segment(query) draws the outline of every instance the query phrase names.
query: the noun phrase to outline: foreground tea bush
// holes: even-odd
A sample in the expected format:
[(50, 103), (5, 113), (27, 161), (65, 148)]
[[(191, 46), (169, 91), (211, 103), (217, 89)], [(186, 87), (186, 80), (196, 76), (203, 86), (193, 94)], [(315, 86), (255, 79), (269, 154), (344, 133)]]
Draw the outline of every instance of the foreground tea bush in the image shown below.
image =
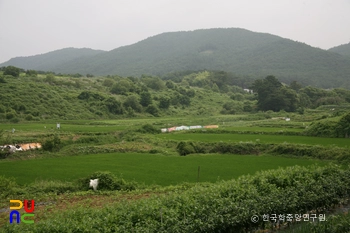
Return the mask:
[(4, 198), (13, 193), (18, 186), (14, 179), (12, 178), (7, 178), (3, 176), (0, 176), (0, 198)]
[(266, 228), (266, 222), (261, 221), (256, 223), (251, 222), (252, 215), (277, 214), (303, 214), (313, 210), (321, 213), (326, 209), (338, 204), (345, 198), (349, 197), (350, 191), (350, 172), (334, 165), (325, 167), (310, 167), (306, 168), (298, 166), (268, 171), (259, 172), (253, 176), (243, 176), (237, 180), (225, 181), (214, 184), (199, 185), (184, 192), (175, 191), (170, 194), (136, 201), (115, 204), (103, 209), (95, 209), (81, 208), (61, 213), (31, 225), (22, 224), (12, 225), (8, 224), (4, 228), (4, 232), (96, 232), (246, 232), (260, 228)]

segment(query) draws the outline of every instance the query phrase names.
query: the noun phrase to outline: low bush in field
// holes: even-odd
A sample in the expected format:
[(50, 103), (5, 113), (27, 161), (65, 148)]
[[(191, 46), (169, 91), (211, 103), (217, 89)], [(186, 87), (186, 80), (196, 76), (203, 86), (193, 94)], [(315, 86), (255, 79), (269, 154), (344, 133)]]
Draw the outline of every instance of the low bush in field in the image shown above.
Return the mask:
[(5, 225), (4, 232), (23, 232), (27, 230), (35, 232), (143, 232), (246, 232), (258, 229), (264, 229), (273, 225), (269, 222), (260, 221), (255, 223), (250, 220), (253, 215), (261, 216), (275, 214), (304, 214), (310, 211), (316, 211), (324, 214), (324, 210), (340, 203), (350, 195), (350, 170), (343, 170), (335, 166), (319, 167), (309, 167), (305, 168), (296, 166), (283, 169), (259, 172), (253, 176), (243, 176), (236, 180), (219, 182), (214, 184), (199, 185), (186, 191), (175, 191), (167, 195), (130, 202), (119, 203), (102, 209), (93, 209), (81, 208), (61, 213), (53, 218), (41, 221), (32, 225), (21, 224)]
[(39, 180), (27, 186), (27, 191), (32, 194), (35, 193), (50, 193), (61, 194), (67, 192), (72, 192), (79, 191), (79, 187), (73, 182), (51, 181), (53, 180)]
[(291, 155), (301, 157), (310, 157), (320, 159), (332, 160), (336, 160), (342, 162), (350, 162), (350, 152), (348, 148), (344, 148), (336, 147), (327, 148), (320, 146), (299, 145), (291, 144), (278, 144), (273, 146), (271, 150), (269, 152), (274, 154)]
[(307, 232), (314, 232), (318, 233), (318, 232), (322, 233), (324, 232), (339, 233), (350, 232), (350, 214), (345, 214), (347, 215), (335, 215), (328, 219), (327, 220), (326, 222), (321, 222), (323, 223), (309, 225), (309, 231)]
[(318, 222), (305, 222), (293, 227), (282, 232), (287, 233), (296, 233), (294, 232), (307, 233), (311, 232), (316, 233), (341, 233), (350, 232), (350, 214), (345, 213), (347, 214), (341, 214), (329, 216), (326, 221)]
[(191, 142), (179, 142), (176, 148), (177, 152), (182, 156), (184, 156), (190, 154), (196, 153), (195, 147), (193, 143)]
[(316, 122), (312, 123), (308, 129), (303, 133), (306, 135), (312, 136), (327, 137), (336, 137), (338, 136), (336, 131), (335, 130), (336, 126), (337, 128), (337, 122), (331, 121), (319, 121), (321, 122)]
[(160, 133), (160, 130), (156, 127), (150, 124), (146, 124), (144, 125), (138, 130), (136, 131), (143, 133), (158, 134)]
[(97, 143), (101, 140), (96, 136), (84, 136), (86, 137), (81, 137), (76, 140), (75, 143), (85, 143), (89, 144), (93, 143)]
[(81, 179), (78, 181), (80, 189), (83, 190), (88, 190), (89, 188), (90, 179), (99, 179), (98, 183), (97, 190), (135, 190), (137, 186), (138, 185), (134, 182), (128, 182), (128, 183), (123, 179), (119, 178), (112, 173), (107, 171), (98, 171), (93, 173), (88, 177)]
[(38, 194), (43, 193), (48, 194), (48, 193), (57, 195), (69, 192), (85, 191), (89, 190), (90, 179), (99, 179), (99, 182), (97, 190), (134, 190), (138, 187), (137, 183), (132, 181), (128, 181), (128, 182), (123, 179), (116, 177), (113, 173), (106, 171), (98, 171), (100, 172), (95, 172), (88, 177), (79, 179), (75, 181), (71, 182), (64, 182), (56, 180), (38, 180), (33, 183), (29, 184), (25, 186), (19, 186), (13, 178), (8, 178), (0, 175), (0, 198), (8, 198), (13, 196)]
[(61, 140), (57, 134), (54, 135), (54, 136), (50, 138), (45, 140), (42, 144), (42, 149), (46, 151), (50, 151), (52, 152), (59, 151), (61, 147)]
[(305, 132), (306, 135), (314, 136), (327, 137), (332, 137), (349, 138), (350, 134), (350, 112), (349, 112), (345, 114), (338, 120), (323, 120), (315, 122), (313, 122), (310, 126)]
[(74, 182), (67, 182), (48, 180), (39, 180), (25, 186), (21, 186), (17, 184), (13, 178), (9, 178), (0, 176), (0, 197), (5, 199), (9, 198), (14, 197), (18, 198), (18, 196), (26, 196), (36, 194), (48, 194), (48, 193), (57, 195), (68, 192), (74, 192), (79, 191), (79, 186)]
[(0, 198), (4, 198), (12, 194), (13, 194), (14, 191), (18, 186), (14, 179), (13, 178), (9, 178), (2, 176), (0, 176)]
[[(198, 130), (189, 130), (182, 133), (191, 134), (195, 134), (199, 133), (206, 134), (214, 134), (212, 133), (219, 134), (262, 134), (262, 131), (256, 130), (229, 130), (223, 129), (205, 130), (200, 129)], [(272, 131), (268, 132), (264, 131), (263, 133), (265, 134), (272, 135), (284, 135), (295, 136), (304, 135), (305, 133), (301, 131), (302, 132), (283, 130), (279, 130), (281, 131)]]

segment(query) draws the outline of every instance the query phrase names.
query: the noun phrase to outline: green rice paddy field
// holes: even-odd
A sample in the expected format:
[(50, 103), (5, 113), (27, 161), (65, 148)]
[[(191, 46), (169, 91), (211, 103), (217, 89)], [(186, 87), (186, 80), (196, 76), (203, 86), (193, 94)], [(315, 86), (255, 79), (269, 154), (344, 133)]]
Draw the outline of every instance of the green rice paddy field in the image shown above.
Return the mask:
[(219, 141), (228, 142), (250, 142), (269, 143), (294, 143), (299, 144), (318, 145), (327, 146), (350, 147), (350, 140), (346, 138), (324, 138), (318, 137), (300, 136), (278, 135), (256, 134), (217, 134), (213, 133), (163, 133), (156, 136), (161, 139), (185, 141), (192, 141), (215, 142), (221, 142)]
[(4, 130), (10, 132), (14, 127), (17, 133), (26, 132), (46, 133), (56, 129), (56, 123), (61, 123), (61, 132), (70, 132), (75, 133), (79, 132), (106, 133), (121, 130), (138, 128), (142, 125), (149, 123), (160, 129), (161, 128), (165, 128), (173, 126), (188, 125), (198, 125), (215, 124), (219, 125), (219, 129), (238, 131), (275, 132), (283, 131), (300, 132), (303, 130), (303, 123), (299, 122), (294, 122), (266, 121), (270, 124), (265, 123), (265, 121), (251, 122), (237, 121), (237, 116), (232, 116), (227, 119), (217, 118), (211, 119), (197, 118), (193, 119), (183, 118), (171, 118), (167, 117), (156, 119), (137, 119), (106, 120), (96, 121), (87, 120), (71, 121), (49, 122), (38, 122), (16, 123), (12, 123), (0, 124), (0, 130)]
[(127, 180), (134, 180), (140, 183), (148, 184), (155, 184), (163, 186), (178, 184), (184, 182), (197, 182), (198, 166), (200, 166), (200, 181), (214, 182), (218, 180), (226, 180), (238, 177), (245, 174), (253, 174), (257, 171), (271, 169), (296, 165), (305, 166), (313, 164), (324, 165), (329, 162), (307, 159), (278, 157), (270, 156), (234, 155), (225, 155), (211, 154), (207, 155), (175, 156), (167, 156), (156, 154), (124, 153), (109, 153), (107, 154), (101, 154), (47, 158), (31, 160), (5, 161), (0, 161), (0, 175), (4, 175), (7, 177), (14, 177), (19, 184), (32, 183), (38, 180), (52, 180), (71, 181), (80, 178), (86, 177), (96, 171), (109, 171)]
[[(111, 132), (119, 130), (123, 130), (127, 128), (127, 125), (120, 125), (96, 124), (87, 124), (61, 123), (61, 127), (60, 132), (64, 133), (67, 132), (77, 133), (82, 132), (91, 132), (96, 133), (107, 132)], [(37, 133), (39, 132), (44, 133), (48, 133), (56, 131), (56, 123), (21, 123), (17, 124), (0, 124), (0, 130), (11, 131), (14, 127), (16, 135), (17, 134), (25, 132), (30, 132)]]

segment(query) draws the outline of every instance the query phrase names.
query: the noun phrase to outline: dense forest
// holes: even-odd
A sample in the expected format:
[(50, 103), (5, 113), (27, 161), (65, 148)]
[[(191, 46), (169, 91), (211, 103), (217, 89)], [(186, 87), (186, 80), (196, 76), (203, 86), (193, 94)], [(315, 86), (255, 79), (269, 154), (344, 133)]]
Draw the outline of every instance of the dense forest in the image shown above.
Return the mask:
[(142, 75), (163, 77), (176, 72), (211, 70), (218, 70), (232, 73), (237, 76), (253, 79), (262, 78), (272, 74), (285, 83), (296, 81), (305, 86), (309, 85), (322, 88), (350, 88), (350, 58), (333, 51), (327, 51), (294, 41), (269, 34), (252, 32), (244, 29), (232, 28), (228, 29), (209, 29), (184, 32), (177, 32), (165, 33), (151, 37), (134, 44), (118, 48), (107, 52), (84, 49), (64, 49), (41, 55), (24, 58), (14, 58), (0, 66), (7, 66), (11, 65), (26, 69), (31, 69), (47, 71), (53, 71), (57, 73), (72, 74), (113, 75), (141, 77)]
[(350, 57), (350, 42), (347, 44), (346, 44), (334, 47), (328, 50), (329, 51), (330, 51), (340, 54), (344, 56)]
[(83, 77), (79, 74), (71, 75), (56, 74), (49, 72), (45, 73), (32, 70), (25, 70), (11, 66), (1, 68), (0, 75), (0, 121), (6, 122), (33, 121), (49, 119), (101, 119), (146, 116), (154, 117), (163, 116), (207, 115), (224, 114), (255, 113), (261, 111), (281, 111), (303, 113), (305, 108), (315, 108), (326, 105), (331, 108), (350, 103), (350, 91), (339, 88), (328, 90), (302, 85), (296, 81), (292, 82), (288, 85), (281, 82), (278, 76), (268, 76), (262, 79), (248, 80), (230, 73), (223, 71), (177, 72), (162, 78), (155, 76), (148, 76), (144, 75), (139, 78), (115, 76), (95, 77)]
[(59, 67), (68, 62), (71, 62), (77, 59), (82, 59), (86, 57), (90, 57), (105, 52), (100, 50), (94, 50), (86, 48), (79, 49), (77, 48), (66, 48), (42, 54), (26, 57), (19, 57), (13, 58), (7, 62), (3, 63), (0, 67), (2, 66), (6, 66), (10, 65), (24, 69), (38, 70), (49, 71), (55, 71)]

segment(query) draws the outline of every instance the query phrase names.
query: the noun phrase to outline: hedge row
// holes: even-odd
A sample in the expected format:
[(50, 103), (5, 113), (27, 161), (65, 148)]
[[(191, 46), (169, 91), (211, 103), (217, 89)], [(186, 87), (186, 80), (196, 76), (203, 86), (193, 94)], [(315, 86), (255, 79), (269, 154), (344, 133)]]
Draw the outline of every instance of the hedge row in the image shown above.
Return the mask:
[(153, 197), (135, 201), (115, 204), (103, 209), (95, 209), (81, 208), (60, 213), (56, 216), (30, 225), (23, 224), (5, 225), (3, 232), (25, 232), (29, 231), (41, 233), (56, 232), (233, 232), (237, 233), (272, 227), (271, 223), (262, 221), (255, 223), (250, 220), (253, 215), (261, 216), (265, 214), (305, 214), (312, 210), (321, 213), (326, 209), (338, 204), (345, 198), (349, 197), (350, 191), (350, 173), (334, 165), (325, 167), (301, 167), (297, 166), (281, 169), (260, 172), (253, 176), (243, 176), (236, 180), (218, 182), (214, 184), (198, 185), (184, 192), (178, 191), (167, 195)]
[(239, 142), (235, 143), (229, 142), (198, 142), (182, 141), (178, 143), (178, 144), (176, 149), (180, 155), (186, 155), (196, 153), (210, 153), (233, 154), (240, 154), (244, 155), (249, 154), (258, 155), (264, 153), (279, 155), (288, 155), (302, 157), (309, 157), (313, 158), (331, 160), (335, 160), (343, 162), (350, 162), (350, 151), (348, 148), (334, 147), (324, 147), (316, 145), (288, 144), (290, 143), (272, 144), (263, 143), (247, 142)]
[(318, 222), (314, 221), (306, 222), (300, 222), (303, 224), (299, 224), (287, 230), (286, 230), (282, 232), (289, 233), (299, 232), (302, 233), (310, 233), (308, 232), (317, 233), (349, 233), (350, 231), (350, 215), (347, 213), (343, 214), (341, 214), (326, 216), (326, 221)]
[(201, 129), (197, 130), (193, 130), (183, 131), (180, 133), (185, 133), (189, 134), (194, 133), (213, 134), (213, 133), (218, 134), (258, 134), (275, 135), (279, 135), (298, 136), (305, 135), (304, 131), (299, 131), (301, 132), (295, 131), (284, 130), (276, 131), (268, 131), (270, 132), (264, 131), (256, 131), (258, 130), (252, 131), (248, 131), (234, 130), (216, 129)]

